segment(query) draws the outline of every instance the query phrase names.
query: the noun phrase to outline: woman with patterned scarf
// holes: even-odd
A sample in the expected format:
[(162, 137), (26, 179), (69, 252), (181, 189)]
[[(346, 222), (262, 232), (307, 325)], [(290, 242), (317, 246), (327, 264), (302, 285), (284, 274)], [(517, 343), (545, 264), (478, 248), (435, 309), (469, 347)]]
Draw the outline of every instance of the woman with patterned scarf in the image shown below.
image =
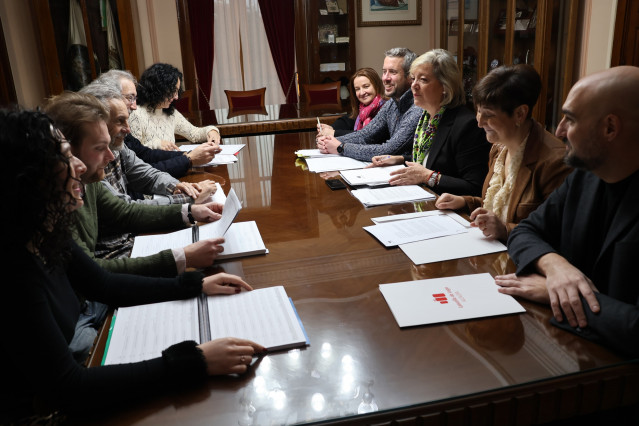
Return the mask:
[(479, 195), (487, 170), (488, 152), (490, 148), (483, 130), (477, 127), (477, 123), (471, 110), (465, 106), (465, 99), (459, 71), (456, 61), (448, 51), (441, 49), (434, 49), (420, 56), (411, 65), (410, 72), (413, 82), (411, 87), (416, 105), (424, 110), (415, 132), (412, 157), (380, 155), (372, 158), (373, 166), (386, 166), (404, 163), (408, 167), (392, 172), (391, 185), (405, 185), (426, 184), (436, 192), (446, 192)]
[(512, 229), (540, 205), (572, 170), (563, 163), (565, 148), (562, 142), (546, 131), (530, 116), (541, 90), (541, 80), (536, 70), (531, 66), (522, 64), (497, 68), (484, 77), (472, 91), (477, 113), (478, 125), (486, 131), (488, 141), (493, 144), (489, 157), (489, 171), (483, 186), (482, 197), (460, 196), (445, 193), (435, 202), (439, 209), (467, 209), (474, 226), (481, 228), (486, 237), (506, 241)]
[(361, 129), (367, 125), (377, 114), (388, 98), (385, 96), (384, 91), (383, 83), (377, 72), (371, 68), (361, 68), (354, 73), (350, 80), (349, 85), (351, 108), (351, 114), (342, 116), (334, 122), (332, 126), (325, 124), (320, 124), (318, 131), (318, 135), (333, 136), (341, 136)]

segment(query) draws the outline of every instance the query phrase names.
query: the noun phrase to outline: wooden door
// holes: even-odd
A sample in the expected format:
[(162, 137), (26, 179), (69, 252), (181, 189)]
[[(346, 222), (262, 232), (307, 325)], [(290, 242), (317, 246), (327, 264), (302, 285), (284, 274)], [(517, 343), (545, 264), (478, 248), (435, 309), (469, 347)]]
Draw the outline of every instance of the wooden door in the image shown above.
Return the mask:
[(617, 6), (617, 12), (611, 62), (611, 66), (628, 65), (639, 66), (639, 39), (638, 35), (639, 27), (639, 2), (628, 0), (619, 0)]

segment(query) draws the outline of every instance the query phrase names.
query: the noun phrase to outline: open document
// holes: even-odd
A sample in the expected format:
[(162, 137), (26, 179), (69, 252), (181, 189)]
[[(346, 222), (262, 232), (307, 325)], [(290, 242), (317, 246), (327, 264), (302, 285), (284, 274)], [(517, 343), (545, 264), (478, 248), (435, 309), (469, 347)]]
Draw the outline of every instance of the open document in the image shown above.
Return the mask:
[(393, 165), (395, 166), (365, 168), (354, 170), (349, 170), (341, 171), (340, 173), (342, 177), (349, 185), (354, 186), (366, 185), (375, 186), (387, 184), (391, 177), (391, 172), (404, 168), (406, 167), (403, 165)]
[(381, 188), (365, 188), (353, 190), (350, 193), (357, 198), (363, 205), (367, 207), (388, 204), (392, 204), (416, 201), (436, 199), (435, 195), (427, 191), (418, 185), (404, 185), (400, 186), (392, 186)]
[(162, 351), (171, 345), (187, 340), (191, 340), (202, 343), (224, 337), (233, 337), (252, 340), (264, 346), (271, 351), (303, 346), (309, 343), (304, 328), (291, 300), (287, 296), (283, 286), (276, 286), (232, 295), (201, 296), (197, 298), (121, 308), (114, 314), (102, 364), (107, 365), (143, 361), (161, 356)]
[(180, 248), (198, 241), (204, 239), (219, 237), (223, 237), (241, 209), (241, 204), (232, 188), (225, 200), (222, 216), (218, 221), (199, 226), (198, 225), (170, 233), (162, 234), (138, 236), (135, 237), (131, 257), (140, 257), (152, 255), (166, 249)]
[(493, 316), (525, 312), (524, 308), (511, 296), (499, 293), (493, 277), (489, 273), (478, 274), (413, 281), (390, 284), (381, 284), (379, 288), (400, 327), (406, 327)]
[(370, 164), (347, 157), (339, 156), (327, 156), (325, 157), (320, 157), (306, 158), (305, 160), (310, 172), (321, 173), (319, 172), (338, 171), (352, 169), (360, 169)]
[(468, 232), (468, 228), (454, 218), (447, 214), (442, 212), (436, 212), (440, 214), (436, 214), (404, 220), (392, 221), (363, 228), (373, 235), (383, 244), (387, 247), (390, 247), (411, 242), (436, 238), (459, 234)]

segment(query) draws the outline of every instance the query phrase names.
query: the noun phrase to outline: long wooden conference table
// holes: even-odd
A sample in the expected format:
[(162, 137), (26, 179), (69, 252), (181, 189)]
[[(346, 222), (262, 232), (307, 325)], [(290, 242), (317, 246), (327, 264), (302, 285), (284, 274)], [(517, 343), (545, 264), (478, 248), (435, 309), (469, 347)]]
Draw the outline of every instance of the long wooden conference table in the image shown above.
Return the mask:
[[(345, 190), (332, 191), (323, 181), (331, 174), (308, 173), (304, 160), (295, 158), (294, 150), (315, 147), (314, 132), (224, 139), (226, 143), (246, 143), (236, 164), (195, 170), (188, 179), (216, 178), (227, 193), (233, 187), (244, 205), (236, 221), (256, 220), (269, 254), (220, 262), (211, 272), (222, 270), (240, 275), (256, 289), (281, 284), (293, 301), (311, 342), (307, 347), (266, 355), (243, 376), (211, 378), (200, 388), (176, 391), (144, 402), (129, 410), (100, 413), (99, 424), (154, 425), (207, 425), (354, 424), (519, 425), (536, 424), (639, 402), (639, 367), (635, 360), (624, 359), (602, 347), (551, 326), (549, 308), (521, 300), (527, 312), (523, 314), (400, 329), (378, 288), (379, 284), (487, 272), (493, 275), (514, 272), (514, 266), (504, 253), (415, 266), (398, 248), (387, 249), (363, 229), (374, 217), (435, 208), (432, 201), (366, 208)], [(102, 358), (106, 337), (104, 332), (92, 359), (93, 366)]]

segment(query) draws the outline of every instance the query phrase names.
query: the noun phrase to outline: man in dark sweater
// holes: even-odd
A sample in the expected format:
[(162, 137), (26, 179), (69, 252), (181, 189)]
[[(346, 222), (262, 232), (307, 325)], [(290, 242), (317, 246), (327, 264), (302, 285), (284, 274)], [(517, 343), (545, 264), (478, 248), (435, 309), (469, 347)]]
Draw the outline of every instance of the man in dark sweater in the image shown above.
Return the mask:
[(566, 162), (577, 169), (540, 207), (514, 229), (508, 241), (509, 254), (518, 266), (517, 274), (495, 277), (501, 292), (549, 304), (553, 310), (554, 324), (564, 329), (608, 346), (625, 355), (639, 356), (639, 287), (636, 283), (636, 258), (639, 251), (639, 109), (639, 67), (621, 66), (591, 75), (577, 82), (571, 90), (563, 107), (564, 116), (555, 134), (566, 142)]

